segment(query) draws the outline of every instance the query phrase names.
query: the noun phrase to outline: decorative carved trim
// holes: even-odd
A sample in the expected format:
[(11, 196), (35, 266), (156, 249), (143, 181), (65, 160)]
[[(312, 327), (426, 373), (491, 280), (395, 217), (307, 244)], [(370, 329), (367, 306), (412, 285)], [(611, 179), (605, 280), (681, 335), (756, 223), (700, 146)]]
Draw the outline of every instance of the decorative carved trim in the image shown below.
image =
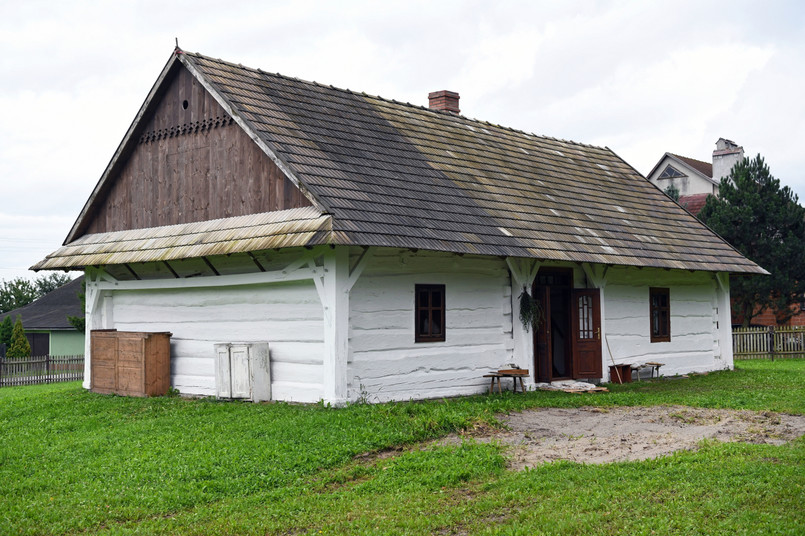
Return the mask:
[(228, 116), (224, 117), (209, 118), (185, 124), (143, 133), (140, 137), (138, 143), (142, 144), (189, 134), (206, 131), (215, 128), (226, 126), (233, 124), (233, 118)]

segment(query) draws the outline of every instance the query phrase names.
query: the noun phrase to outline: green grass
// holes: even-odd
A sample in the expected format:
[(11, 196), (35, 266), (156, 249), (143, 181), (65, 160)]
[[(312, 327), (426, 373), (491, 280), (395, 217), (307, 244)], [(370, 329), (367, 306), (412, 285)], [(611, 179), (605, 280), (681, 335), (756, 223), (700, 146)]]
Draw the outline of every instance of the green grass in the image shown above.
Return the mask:
[[(689, 378), (611, 386), (612, 393), (584, 395), (546, 392), (472, 397), (443, 401), (353, 406), (340, 409), (299, 405), (231, 403), (177, 398), (132, 399), (88, 393), (75, 383), (0, 389), (0, 534), (431, 534), (805, 534), (805, 438), (782, 446), (708, 443), (700, 450), (648, 461), (589, 466), (560, 462), (521, 472), (506, 471), (503, 447), (469, 441), (453, 447), (404, 448), (482, 423), (495, 425), (498, 413), (534, 407), (679, 404), (706, 407), (766, 410), (805, 414), (805, 360), (739, 362), (736, 371), (693, 376)], [(397, 448), (393, 455), (371, 455)]]

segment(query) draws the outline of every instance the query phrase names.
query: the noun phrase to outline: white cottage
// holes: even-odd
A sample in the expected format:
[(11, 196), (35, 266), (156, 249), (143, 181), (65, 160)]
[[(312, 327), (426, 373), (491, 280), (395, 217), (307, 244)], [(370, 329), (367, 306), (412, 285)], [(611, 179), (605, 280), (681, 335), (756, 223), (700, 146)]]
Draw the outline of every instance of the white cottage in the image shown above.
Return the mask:
[[(731, 368), (729, 273), (763, 273), (608, 149), (528, 134), (460, 116), (457, 93), (433, 92), (429, 109), (248, 68), (176, 49), (166, 65), (62, 246), (33, 269), (86, 270), (88, 328), (171, 332), (171, 384), (184, 394), (213, 395), (220, 391), (222, 359), (250, 349), (268, 360), (262, 393), (274, 400), (330, 402), (403, 400), (479, 393), (488, 388), (484, 373), (514, 364), (531, 372), (526, 384), (561, 379), (608, 379), (608, 364), (658, 360), (668, 374)], [(524, 289), (541, 303), (546, 317), (538, 329), (526, 330), (520, 320), (520, 297)], [(87, 342), (87, 371), (92, 359)]]

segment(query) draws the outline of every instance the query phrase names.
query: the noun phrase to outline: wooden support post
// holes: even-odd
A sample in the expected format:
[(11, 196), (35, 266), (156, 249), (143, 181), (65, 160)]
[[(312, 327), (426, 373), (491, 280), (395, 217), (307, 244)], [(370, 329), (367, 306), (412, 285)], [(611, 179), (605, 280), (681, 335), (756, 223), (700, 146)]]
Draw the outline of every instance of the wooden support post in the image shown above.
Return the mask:
[(731, 316), (729, 273), (714, 273), (716, 284), (716, 298), (718, 323), (717, 326), (719, 351), (717, 355), (723, 362), (722, 366), (726, 369), (732, 369), (734, 365), (734, 355)]
[(513, 358), (514, 364), (524, 369), (533, 369), (534, 356), (533, 333), (523, 325), (519, 318), (520, 314), (520, 295), (524, 288), (530, 295), (533, 283), (541, 263), (535, 260), (507, 257), (506, 262), (511, 274), (511, 280), (512, 336), (514, 345), (513, 350)]
[(322, 283), (322, 301), (324, 309), (324, 340), (325, 350), (323, 371), (324, 393), (324, 401), (333, 405), (343, 405), (347, 400), (347, 375), (349, 322), (349, 282), (350, 278), (349, 267), (349, 247), (337, 247), (332, 250), (326, 251), (324, 255), (324, 271)]

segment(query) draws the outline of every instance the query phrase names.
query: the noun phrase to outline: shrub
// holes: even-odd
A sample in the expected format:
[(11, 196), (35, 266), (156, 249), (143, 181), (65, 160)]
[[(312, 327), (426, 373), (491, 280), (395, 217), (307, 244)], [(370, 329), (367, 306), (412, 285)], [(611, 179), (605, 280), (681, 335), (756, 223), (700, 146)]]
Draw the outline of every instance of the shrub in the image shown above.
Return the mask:
[(18, 316), (13, 328), (11, 344), (7, 352), (7, 357), (30, 357), (31, 353), (31, 348), (24, 331), (21, 316)]

